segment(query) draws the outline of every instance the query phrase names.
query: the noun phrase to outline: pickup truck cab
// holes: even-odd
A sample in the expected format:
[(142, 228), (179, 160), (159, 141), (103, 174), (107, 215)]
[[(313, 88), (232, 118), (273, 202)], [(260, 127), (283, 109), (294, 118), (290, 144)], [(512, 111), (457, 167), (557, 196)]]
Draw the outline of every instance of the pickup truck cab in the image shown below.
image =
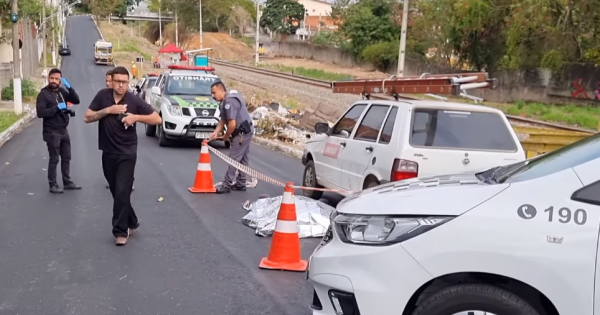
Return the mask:
[[(365, 100), (354, 103), (330, 129), (326, 123), (318, 123), (315, 127), (318, 135), (307, 141), (302, 159), (304, 165), (303, 186), (344, 190), (341, 194), (346, 195), (388, 182), (412, 178), (469, 172), (526, 160), (526, 155), (516, 135), (502, 111), (483, 106), (437, 101), (417, 100), (401, 101)], [(316, 199), (320, 198), (323, 192), (314, 190), (304, 190), (305, 195)]]
[(214, 74), (214, 68), (204, 67), (170, 66), (170, 70), (160, 74), (155, 84), (150, 90), (149, 103), (159, 114), (162, 118), (162, 123), (157, 126), (146, 126), (146, 136), (157, 136), (159, 146), (167, 146), (178, 140), (200, 140), (208, 139), (210, 135), (215, 129), (220, 120), (219, 103), (213, 99), (210, 90), (213, 83), (220, 81), (219, 77)]

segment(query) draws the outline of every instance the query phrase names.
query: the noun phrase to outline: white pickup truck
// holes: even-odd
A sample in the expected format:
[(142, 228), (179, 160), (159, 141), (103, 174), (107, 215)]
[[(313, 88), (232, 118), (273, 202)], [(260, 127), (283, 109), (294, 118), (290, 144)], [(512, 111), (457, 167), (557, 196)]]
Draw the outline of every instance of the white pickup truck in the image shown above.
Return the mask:
[(113, 47), (112, 43), (104, 40), (99, 40), (94, 44), (95, 54), (95, 63), (98, 64), (113, 65)]

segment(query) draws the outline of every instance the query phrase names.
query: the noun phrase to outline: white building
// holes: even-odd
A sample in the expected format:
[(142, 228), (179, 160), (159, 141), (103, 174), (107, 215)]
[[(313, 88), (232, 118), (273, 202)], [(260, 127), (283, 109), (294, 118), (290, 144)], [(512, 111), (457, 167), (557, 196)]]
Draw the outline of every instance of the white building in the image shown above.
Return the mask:
[(318, 16), (327, 17), (331, 13), (331, 9), (332, 5), (329, 3), (325, 1), (319, 0), (296, 0), (300, 3), (303, 4), (305, 8), (307, 11), (307, 15), (310, 16)]

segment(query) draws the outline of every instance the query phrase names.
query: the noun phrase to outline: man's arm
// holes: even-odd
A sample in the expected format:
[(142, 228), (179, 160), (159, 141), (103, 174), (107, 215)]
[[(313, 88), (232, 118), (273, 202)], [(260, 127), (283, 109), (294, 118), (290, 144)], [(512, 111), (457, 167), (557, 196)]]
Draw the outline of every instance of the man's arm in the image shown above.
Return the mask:
[[(224, 111), (226, 112), (226, 116), (229, 118), (233, 118), (237, 117), (238, 112), (240, 108), (243, 105), (236, 100), (230, 100), (228, 104), (227, 102), (224, 107)], [(237, 126), (236, 121), (235, 119), (229, 119), (227, 122), (227, 131), (225, 135), (223, 136), (226, 138), (230, 137), (231, 135), (235, 130)]]
[(51, 108), (46, 108), (46, 103), (45, 96), (42, 90), (38, 94), (36, 102), (36, 107), (37, 117), (40, 118), (47, 118), (52, 117), (58, 113), (59, 111), (58, 105), (50, 107)]
[(222, 131), (225, 124), (225, 119), (221, 117), (219, 122), (215, 129), (215, 131), (214, 131), (217, 135)]
[(71, 87), (67, 89), (67, 93), (68, 92), (65, 98), (65, 101), (73, 104), (76, 105), (80, 104), (80, 98), (76, 91)]
[(137, 110), (136, 113), (131, 113), (135, 115), (135, 121), (150, 125), (157, 125), (161, 124), (162, 120), (158, 114), (150, 105), (140, 98), (136, 97), (135, 99), (137, 103), (136, 106)]
[(84, 122), (86, 123), (90, 123), (95, 122), (105, 117), (109, 114), (108, 109), (109, 108), (103, 108), (102, 109), (100, 92), (98, 92), (92, 101), (87, 110), (84, 116)]

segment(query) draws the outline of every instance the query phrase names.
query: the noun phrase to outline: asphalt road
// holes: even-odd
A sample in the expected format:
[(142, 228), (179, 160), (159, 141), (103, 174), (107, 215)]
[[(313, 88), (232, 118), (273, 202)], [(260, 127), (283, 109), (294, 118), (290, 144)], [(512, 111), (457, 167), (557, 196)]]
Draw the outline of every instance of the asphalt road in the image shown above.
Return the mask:
[[(303, 273), (259, 270), (258, 262), (267, 254), (271, 239), (258, 237), (239, 221), (245, 212), (241, 207), (242, 202), (262, 194), (274, 196), (283, 193), (281, 188), (262, 183), (246, 192), (234, 192), (229, 195), (193, 195), (186, 190), (193, 182), (199, 151), (199, 147), (159, 148), (156, 139), (143, 136), (143, 126), (138, 126), (139, 143), (135, 187), (131, 200), (143, 226), (125, 247), (116, 247), (111, 232), (111, 214), (112, 200), (105, 186), (97, 143), (97, 125), (83, 123), (83, 115), (95, 93), (104, 86), (104, 73), (109, 67), (93, 65), (93, 45), (99, 35), (90, 17), (72, 17), (68, 19), (67, 36), (73, 54), (63, 60), (63, 74), (80, 94), (82, 102), (69, 126), (72, 145), (71, 173), (74, 181), (84, 187), (82, 191), (68, 191), (61, 195), (50, 195), (46, 178), (47, 152), (41, 136), (41, 120), (37, 120), (0, 149), (0, 315), (133, 314), (151, 315), (226, 314), (308, 314), (312, 290)], [(254, 145), (252, 149), (251, 167), (281, 181), (300, 181), (303, 167), (299, 161)], [(213, 156), (212, 167), (216, 181), (220, 181), (227, 166)], [(307, 259), (319, 240), (302, 240), (303, 258)]]

